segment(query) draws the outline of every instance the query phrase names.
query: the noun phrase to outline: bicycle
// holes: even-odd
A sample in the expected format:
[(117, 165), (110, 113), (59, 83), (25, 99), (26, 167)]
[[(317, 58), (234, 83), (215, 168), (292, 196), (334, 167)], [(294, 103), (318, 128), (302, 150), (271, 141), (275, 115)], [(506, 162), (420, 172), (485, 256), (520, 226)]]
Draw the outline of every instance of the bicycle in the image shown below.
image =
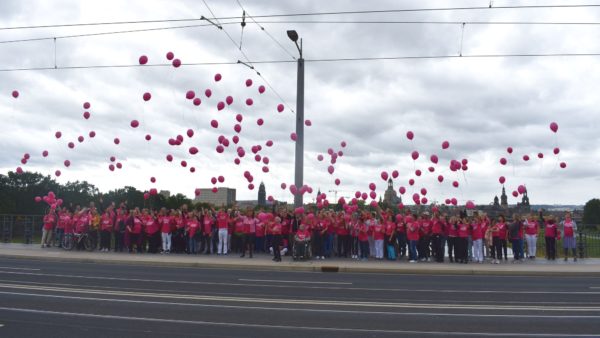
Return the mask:
[(76, 247), (80, 247), (82, 245), (85, 250), (89, 251), (93, 251), (95, 247), (94, 242), (87, 232), (83, 233), (77, 233), (65, 234), (65, 237), (63, 241), (63, 248), (69, 251)]

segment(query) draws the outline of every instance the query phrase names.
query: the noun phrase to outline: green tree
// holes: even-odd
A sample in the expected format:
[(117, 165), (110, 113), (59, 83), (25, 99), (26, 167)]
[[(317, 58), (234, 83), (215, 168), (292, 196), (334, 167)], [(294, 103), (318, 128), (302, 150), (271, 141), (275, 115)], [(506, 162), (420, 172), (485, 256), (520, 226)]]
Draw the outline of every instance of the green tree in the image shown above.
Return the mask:
[(584, 205), (583, 222), (585, 224), (589, 224), (600, 225), (600, 199), (591, 199)]

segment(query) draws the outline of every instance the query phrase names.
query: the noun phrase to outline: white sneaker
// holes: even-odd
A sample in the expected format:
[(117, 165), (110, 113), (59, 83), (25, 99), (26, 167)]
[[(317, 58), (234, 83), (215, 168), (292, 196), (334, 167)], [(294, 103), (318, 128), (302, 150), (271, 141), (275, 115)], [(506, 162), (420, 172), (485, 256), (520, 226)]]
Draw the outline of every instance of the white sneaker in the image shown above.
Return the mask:
[(413, 260), (410, 260), (409, 263), (414, 263), (417, 261)]

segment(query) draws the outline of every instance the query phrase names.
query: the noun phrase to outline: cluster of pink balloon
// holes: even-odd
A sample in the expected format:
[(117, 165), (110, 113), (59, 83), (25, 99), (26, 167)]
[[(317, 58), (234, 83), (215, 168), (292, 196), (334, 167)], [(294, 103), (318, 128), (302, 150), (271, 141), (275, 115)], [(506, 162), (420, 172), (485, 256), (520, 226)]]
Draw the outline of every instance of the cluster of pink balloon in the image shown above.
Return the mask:
[(59, 198), (56, 198), (56, 196), (54, 192), (50, 191), (47, 195), (42, 197), (38, 196), (34, 197), (35, 202), (39, 203), (43, 201), (43, 202), (47, 203), (49, 207), (53, 210), (55, 210), (55, 209), (63, 204), (63, 200)]
[[(331, 175), (333, 175), (335, 171), (335, 165), (338, 159), (344, 156), (344, 153), (342, 149), (336, 151), (332, 148), (328, 148), (327, 153), (329, 157), (329, 161), (330, 165), (327, 166), (327, 172)], [(320, 162), (324, 161), (325, 157), (321, 154), (317, 154), (317, 160)], [(348, 142), (344, 141), (340, 141), (340, 148), (346, 148)], [(338, 178), (334, 178), (334, 183), (337, 187), (341, 184), (341, 180)], [(308, 119), (307, 121), (311, 122)]]

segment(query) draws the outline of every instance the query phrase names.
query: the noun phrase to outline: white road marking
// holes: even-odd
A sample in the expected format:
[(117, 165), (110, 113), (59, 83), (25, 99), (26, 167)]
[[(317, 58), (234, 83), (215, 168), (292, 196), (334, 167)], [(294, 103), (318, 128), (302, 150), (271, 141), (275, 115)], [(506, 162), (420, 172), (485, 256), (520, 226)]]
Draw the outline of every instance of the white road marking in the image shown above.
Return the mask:
[(0, 291), (0, 294), (37, 297), (46, 298), (65, 299), (89, 301), (99, 301), (120, 303), (146, 304), (191, 307), (242, 309), (254, 310), (277, 311), (307, 312), (357, 314), (361, 315), (366, 314), (396, 316), (430, 316), (435, 317), (439, 316), (448, 317), (480, 317), (484, 318), (488, 317), (495, 318), (525, 318), (548, 319), (567, 319), (571, 320), (578, 319), (599, 319), (600, 315), (532, 315), (528, 314), (524, 315), (520, 314), (515, 315), (511, 314), (492, 314), (470, 313), (445, 313), (423, 312), (393, 312), (353, 310), (315, 309), (280, 307), (250, 306), (243, 306), (215, 304), (184, 303), (174, 302), (148, 301), (139, 300), (119, 299), (88, 297), (42, 294), (15, 292), (8, 292)]
[(344, 306), (394, 308), (449, 309), (488, 310), (525, 311), (552, 311), (556, 312), (567, 311), (589, 312), (594, 311), (600, 311), (600, 307), (584, 306), (563, 306), (558, 308), (554, 307), (525, 305), (520, 306), (510, 305), (496, 305), (491, 306), (487, 304), (478, 305), (466, 304), (411, 303), (405, 302), (394, 303), (388, 302), (372, 302), (350, 301), (323, 300), (311, 299), (286, 299), (268, 298), (195, 295), (134, 292), (102, 290), (69, 288), (49, 287), (0, 283), (0, 288), (69, 293), (78, 293), (151, 298), (196, 300), (230, 302), (239, 303), (264, 303), (314, 305), (333, 306)]
[[(495, 332), (464, 332), (401, 330), (368, 329), (362, 328), (315, 327), (287, 325), (278, 325), (228, 322), (203, 321), (142, 317), (125, 316), (115, 315), (105, 315), (89, 313), (76, 313), (60, 311), (40, 310), (20, 308), (0, 307), (0, 310), (38, 314), (78, 317), (96, 318), (118, 320), (139, 321), (157, 323), (165, 323), (212, 326), (247, 327), (272, 329), (316, 331), (345, 332), (379, 333), (390, 334), (413, 334), (436, 335), (446, 336), (450, 335), (455, 336), (506, 336), (529, 337), (562, 337), (566, 334), (546, 333), (524, 333), (520, 332), (516, 333), (509, 332), (505, 333)], [(597, 334), (567, 334), (571, 337), (597, 337)]]
[(87, 279), (100, 280), (110, 280), (157, 283), (187, 284), (192, 285), (216, 285), (254, 287), (277, 288), (294, 288), (313, 289), (336, 290), (367, 291), (406, 292), (443, 293), (454, 293), (461, 294), (466, 293), (471, 294), (475, 293), (488, 294), (547, 294), (554, 295), (558, 294), (567, 295), (599, 295), (600, 291), (551, 291), (497, 290), (463, 290), (441, 289), (420, 289), (398, 288), (375, 288), (323, 286), (291, 285), (261, 284), (235, 283), (213, 282), (189, 281), (128, 278), (91, 276), (54, 274), (37, 273), (0, 271), (0, 274), (25, 275), (36, 276), (58, 277)]
[(34, 268), (25, 268), (9, 267), (4, 267), (0, 266), (0, 269), (18, 270), (35, 271), (39, 271), (42, 269)]
[(332, 281), (328, 282), (324, 281), (302, 281), (284, 280), (280, 280), (258, 279), (248, 279), (240, 278), (242, 279), (238, 279), (238, 281), (242, 281), (261, 282), (266, 282), (287, 283), (291, 283), (312, 284), (321, 284), (338, 285), (342, 284), (343, 285), (351, 285), (354, 283), (348, 282), (342, 282)]

